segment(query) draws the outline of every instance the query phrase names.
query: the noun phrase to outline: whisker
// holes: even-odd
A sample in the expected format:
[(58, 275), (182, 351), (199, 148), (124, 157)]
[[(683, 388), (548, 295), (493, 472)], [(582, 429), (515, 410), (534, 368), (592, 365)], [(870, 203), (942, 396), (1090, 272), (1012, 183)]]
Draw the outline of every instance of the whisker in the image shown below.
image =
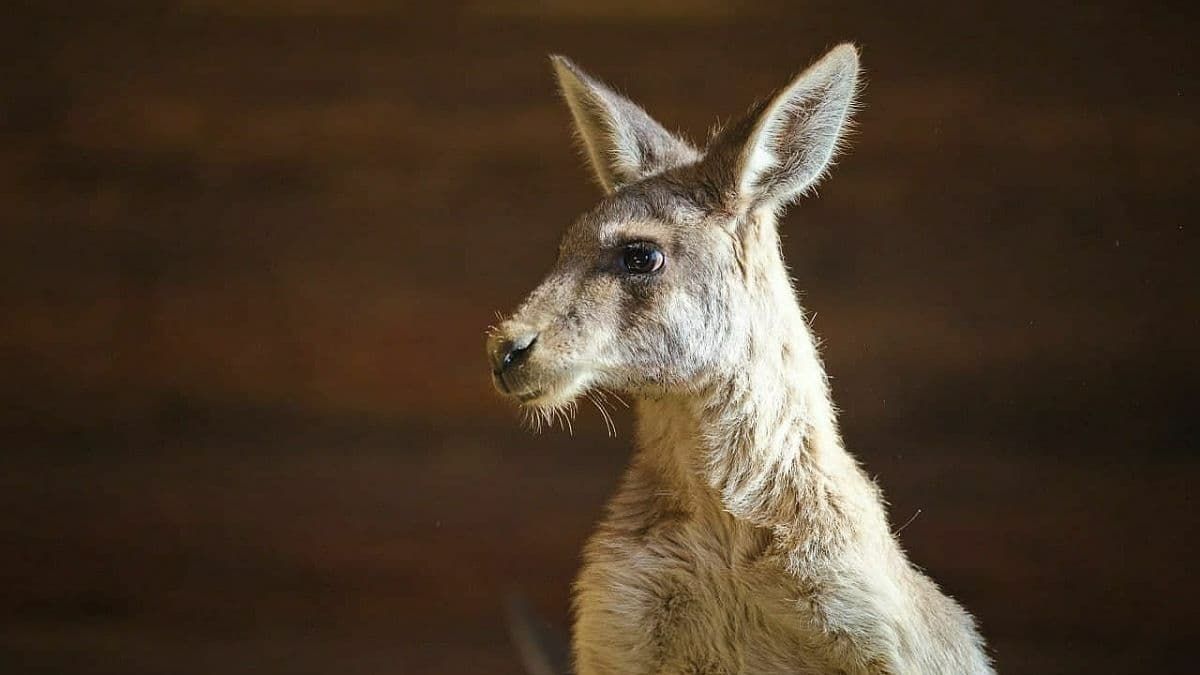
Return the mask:
[(572, 421), (566, 410), (560, 412), (562, 422), (570, 435), (573, 436), (574, 434)]
[(609, 413), (602, 404), (600, 399), (590, 391), (586, 393), (588, 398), (591, 401), (600, 413), (605, 423), (606, 431), (607, 435), (611, 438), (616, 436), (616, 427)]
[(568, 428), (571, 435), (574, 436), (573, 427), (573, 422), (577, 414), (578, 409), (578, 405), (576, 401), (571, 401), (567, 404), (567, 408), (566, 412)]
[[(611, 391), (612, 390), (601, 389), (602, 392), (608, 395), (611, 395), (627, 409), (629, 408), (629, 404), (615, 392)], [(607, 396), (605, 398), (607, 401)]]

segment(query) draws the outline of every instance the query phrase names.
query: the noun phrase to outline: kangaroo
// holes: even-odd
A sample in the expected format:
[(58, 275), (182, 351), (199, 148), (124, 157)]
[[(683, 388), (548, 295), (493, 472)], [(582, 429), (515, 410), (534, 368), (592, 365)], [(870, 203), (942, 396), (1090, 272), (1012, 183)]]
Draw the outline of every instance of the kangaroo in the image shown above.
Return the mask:
[(842, 444), (822, 362), (782, 257), (776, 221), (780, 210), (811, 189), (828, 169), (855, 105), (860, 58), (854, 45), (839, 45), (772, 96), (714, 134), (703, 150), (668, 131), (637, 106), (559, 55), (550, 59), (604, 198), (566, 230), (553, 270), (511, 317), (489, 331), (487, 349), (496, 388), (528, 410), (549, 418), (586, 393), (609, 390), (635, 399), (637, 452), (586, 551), (574, 590), (572, 656), (578, 675), (780, 673), (991, 673), (993, 669), (971, 615), (908, 562), (891, 530), (880, 491)]

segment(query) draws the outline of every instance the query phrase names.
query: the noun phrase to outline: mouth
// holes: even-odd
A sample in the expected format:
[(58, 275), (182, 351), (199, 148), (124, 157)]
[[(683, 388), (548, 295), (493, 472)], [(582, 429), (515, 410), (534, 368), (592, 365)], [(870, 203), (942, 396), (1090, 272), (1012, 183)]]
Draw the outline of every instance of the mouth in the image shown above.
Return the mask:
[(524, 407), (538, 407), (562, 405), (572, 400), (580, 391), (582, 382), (585, 378), (578, 374), (555, 380), (553, 384), (530, 387), (520, 380), (525, 379), (499, 375), (493, 373), (493, 382), (497, 390), (506, 397), (514, 400)]
[(493, 371), (492, 376), (494, 386), (499, 392), (508, 397), (517, 399), (522, 404), (526, 404), (534, 401), (544, 395), (546, 391), (544, 388), (534, 389), (521, 389), (518, 382), (515, 388), (502, 373)]

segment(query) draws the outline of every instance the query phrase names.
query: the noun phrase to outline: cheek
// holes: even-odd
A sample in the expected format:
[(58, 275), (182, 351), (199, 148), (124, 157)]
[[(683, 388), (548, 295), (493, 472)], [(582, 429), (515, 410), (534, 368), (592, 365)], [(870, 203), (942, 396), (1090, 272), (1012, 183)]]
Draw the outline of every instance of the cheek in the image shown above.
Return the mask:
[(685, 297), (677, 302), (682, 332), (686, 333), (688, 348), (687, 352), (693, 358), (701, 361), (707, 366), (717, 359), (729, 334), (729, 304), (719, 284), (695, 283)]
[(719, 357), (721, 338), (729, 332), (724, 324), (721, 299), (711, 288), (698, 283), (692, 287), (660, 287), (643, 299), (633, 296), (617, 343), (623, 354), (622, 361), (638, 370), (638, 374), (656, 381), (688, 379), (700, 371), (711, 368)]

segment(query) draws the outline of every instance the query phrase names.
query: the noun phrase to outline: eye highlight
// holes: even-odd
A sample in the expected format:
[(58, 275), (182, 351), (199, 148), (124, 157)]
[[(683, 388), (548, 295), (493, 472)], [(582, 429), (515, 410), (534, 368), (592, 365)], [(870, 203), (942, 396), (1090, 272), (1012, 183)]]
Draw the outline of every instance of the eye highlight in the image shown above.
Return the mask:
[(644, 241), (637, 241), (625, 245), (621, 259), (621, 266), (627, 273), (639, 275), (649, 274), (659, 271), (665, 263), (665, 256), (659, 247), (652, 243)]

